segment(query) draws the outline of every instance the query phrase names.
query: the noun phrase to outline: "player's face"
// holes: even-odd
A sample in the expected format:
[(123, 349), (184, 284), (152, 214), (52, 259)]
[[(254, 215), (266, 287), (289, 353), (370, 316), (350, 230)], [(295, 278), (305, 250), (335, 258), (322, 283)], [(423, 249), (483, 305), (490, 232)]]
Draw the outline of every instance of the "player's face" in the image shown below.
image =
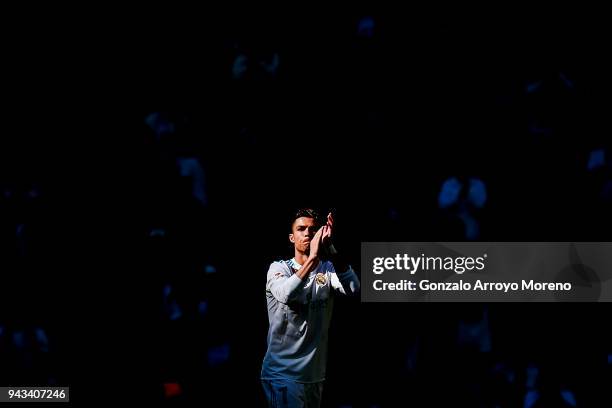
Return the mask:
[(295, 220), (292, 228), (293, 232), (289, 236), (290, 241), (294, 244), (296, 249), (300, 252), (308, 254), (310, 249), (310, 241), (314, 236), (317, 230), (317, 227), (314, 219), (309, 217), (302, 217)]

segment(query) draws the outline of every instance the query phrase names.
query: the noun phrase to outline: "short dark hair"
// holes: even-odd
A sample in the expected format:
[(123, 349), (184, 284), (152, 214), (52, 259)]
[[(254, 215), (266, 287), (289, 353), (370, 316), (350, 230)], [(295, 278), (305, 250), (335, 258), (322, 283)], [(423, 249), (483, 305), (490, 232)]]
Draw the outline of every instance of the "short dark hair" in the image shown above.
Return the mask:
[(311, 208), (299, 208), (295, 213), (291, 220), (290, 225), (290, 231), (292, 231), (293, 225), (295, 221), (299, 218), (304, 217), (312, 218), (316, 221), (315, 222), (317, 225), (321, 223), (321, 221), (319, 213), (315, 210)]

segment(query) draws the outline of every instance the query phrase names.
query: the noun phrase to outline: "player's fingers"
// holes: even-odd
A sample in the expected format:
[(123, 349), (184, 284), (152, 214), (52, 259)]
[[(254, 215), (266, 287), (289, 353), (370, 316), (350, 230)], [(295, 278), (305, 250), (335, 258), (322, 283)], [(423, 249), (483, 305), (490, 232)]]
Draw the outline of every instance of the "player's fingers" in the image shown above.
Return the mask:
[(325, 226), (324, 228), (323, 237), (327, 238), (328, 237), (330, 236), (331, 231), (329, 227), (330, 226)]

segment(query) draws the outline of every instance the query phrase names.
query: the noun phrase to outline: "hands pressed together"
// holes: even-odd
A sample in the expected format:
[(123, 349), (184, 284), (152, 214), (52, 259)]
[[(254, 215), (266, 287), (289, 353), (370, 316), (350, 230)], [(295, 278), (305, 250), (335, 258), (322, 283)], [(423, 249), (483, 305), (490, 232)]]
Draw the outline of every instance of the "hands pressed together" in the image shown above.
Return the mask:
[(321, 247), (328, 251), (331, 246), (332, 248), (332, 237), (334, 220), (331, 211), (327, 217), (327, 223), (318, 230), (314, 236), (311, 242), (310, 247), (310, 257), (319, 257), (321, 254)]

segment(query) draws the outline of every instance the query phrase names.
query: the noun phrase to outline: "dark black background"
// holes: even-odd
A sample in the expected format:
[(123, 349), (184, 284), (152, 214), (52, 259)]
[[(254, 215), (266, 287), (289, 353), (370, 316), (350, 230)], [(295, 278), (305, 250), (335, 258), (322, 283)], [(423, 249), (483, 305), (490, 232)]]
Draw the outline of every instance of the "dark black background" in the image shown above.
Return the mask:
[[(286, 239), (288, 219), (296, 207), (337, 208), (338, 247), (357, 260), (361, 241), (445, 241), (465, 239), (459, 222), (437, 207), (437, 195), (444, 179), (478, 177), (487, 184), (488, 201), (479, 214), (482, 241), (604, 241), (610, 232), (609, 202), (599, 194), (610, 170), (585, 171), (590, 150), (610, 146), (609, 101), (610, 84), (605, 25), (567, 10), (561, 18), (554, 11), (474, 14), (450, 11), (386, 10), (371, 6), (353, 6), (334, 14), (324, 9), (299, 12), (265, 11), (168, 10), (158, 5), (134, 10), (40, 10), (17, 13), (5, 30), (4, 117), (1, 156), (3, 186), (25, 191), (35, 182), (42, 192), (36, 204), (3, 199), (3, 322), (8, 331), (44, 325), (50, 338), (51, 354), (35, 371), (24, 368), (4, 343), (2, 383), (28, 385), (52, 375), (59, 383), (72, 385), (72, 400), (112, 399), (113, 394), (136, 400), (165, 401), (162, 383), (178, 381), (183, 387), (182, 401), (226, 405), (235, 402), (264, 403), (258, 378), (267, 328), (263, 280), (270, 261), (292, 255)], [(453, 403), (491, 406), (494, 394), (513, 407), (522, 404), (526, 366), (539, 367), (541, 406), (557, 406), (559, 389), (570, 388), (582, 406), (594, 406), (597, 398), (609, 398), (601, 387), (610, 378), (605, 356), (610, 352), (606, 304), (512, 304), (502, 305), (361, 304), (355, 299), (339, 301), (330, 335), (330, 353), (324, 405), (385, 406)], [(188, 313), (180, 325), (162, 319), (161, 287), (172, 280), (187, 312), (203, 297), (209, 300), (209, 315), (204, 323)], [(188, 193), (188, 182), (179, 176), (172, 157), (197, 157), (205, 170), (209, 203), (201, 208)], [(489, 317), (493, 351), (480, 354), (456, 339), (457, 326), (478, 320), (485, 309)], [(241, 80), (232, 77), (231, 66), (240, 52), (254, 60), (278, 53), (281, 62), (276, 77), (251, 68)], [(179, 125), (174, 136), (158, 144), (143, 120), (150, 112), (164, 112)], [(10, 231), (23, 220), (32, 227), (28, 255), (20, 258)], [(230, 345), (230, 359), (217, 368), (200, 363), (210, 348), (225, 344)], [(491, 374), (501, 363), (513, 368), (517, 379), (508, 385)], [(376, 24), (372, 39), (357, 35), (357, 22), (370, 15)], [(159, 241), (148, 236), (152, 228), (164, 228), (167, 236)], [(416, 369), (406, 362), (417, 343)], [(205, 264), (216, 265), (217, 274), (201, 273)], [(542, 82), (539, 92), (526, 93), (527, 85)], [(559, 74), (572, 80), (572, 87), (565, 86)]]

